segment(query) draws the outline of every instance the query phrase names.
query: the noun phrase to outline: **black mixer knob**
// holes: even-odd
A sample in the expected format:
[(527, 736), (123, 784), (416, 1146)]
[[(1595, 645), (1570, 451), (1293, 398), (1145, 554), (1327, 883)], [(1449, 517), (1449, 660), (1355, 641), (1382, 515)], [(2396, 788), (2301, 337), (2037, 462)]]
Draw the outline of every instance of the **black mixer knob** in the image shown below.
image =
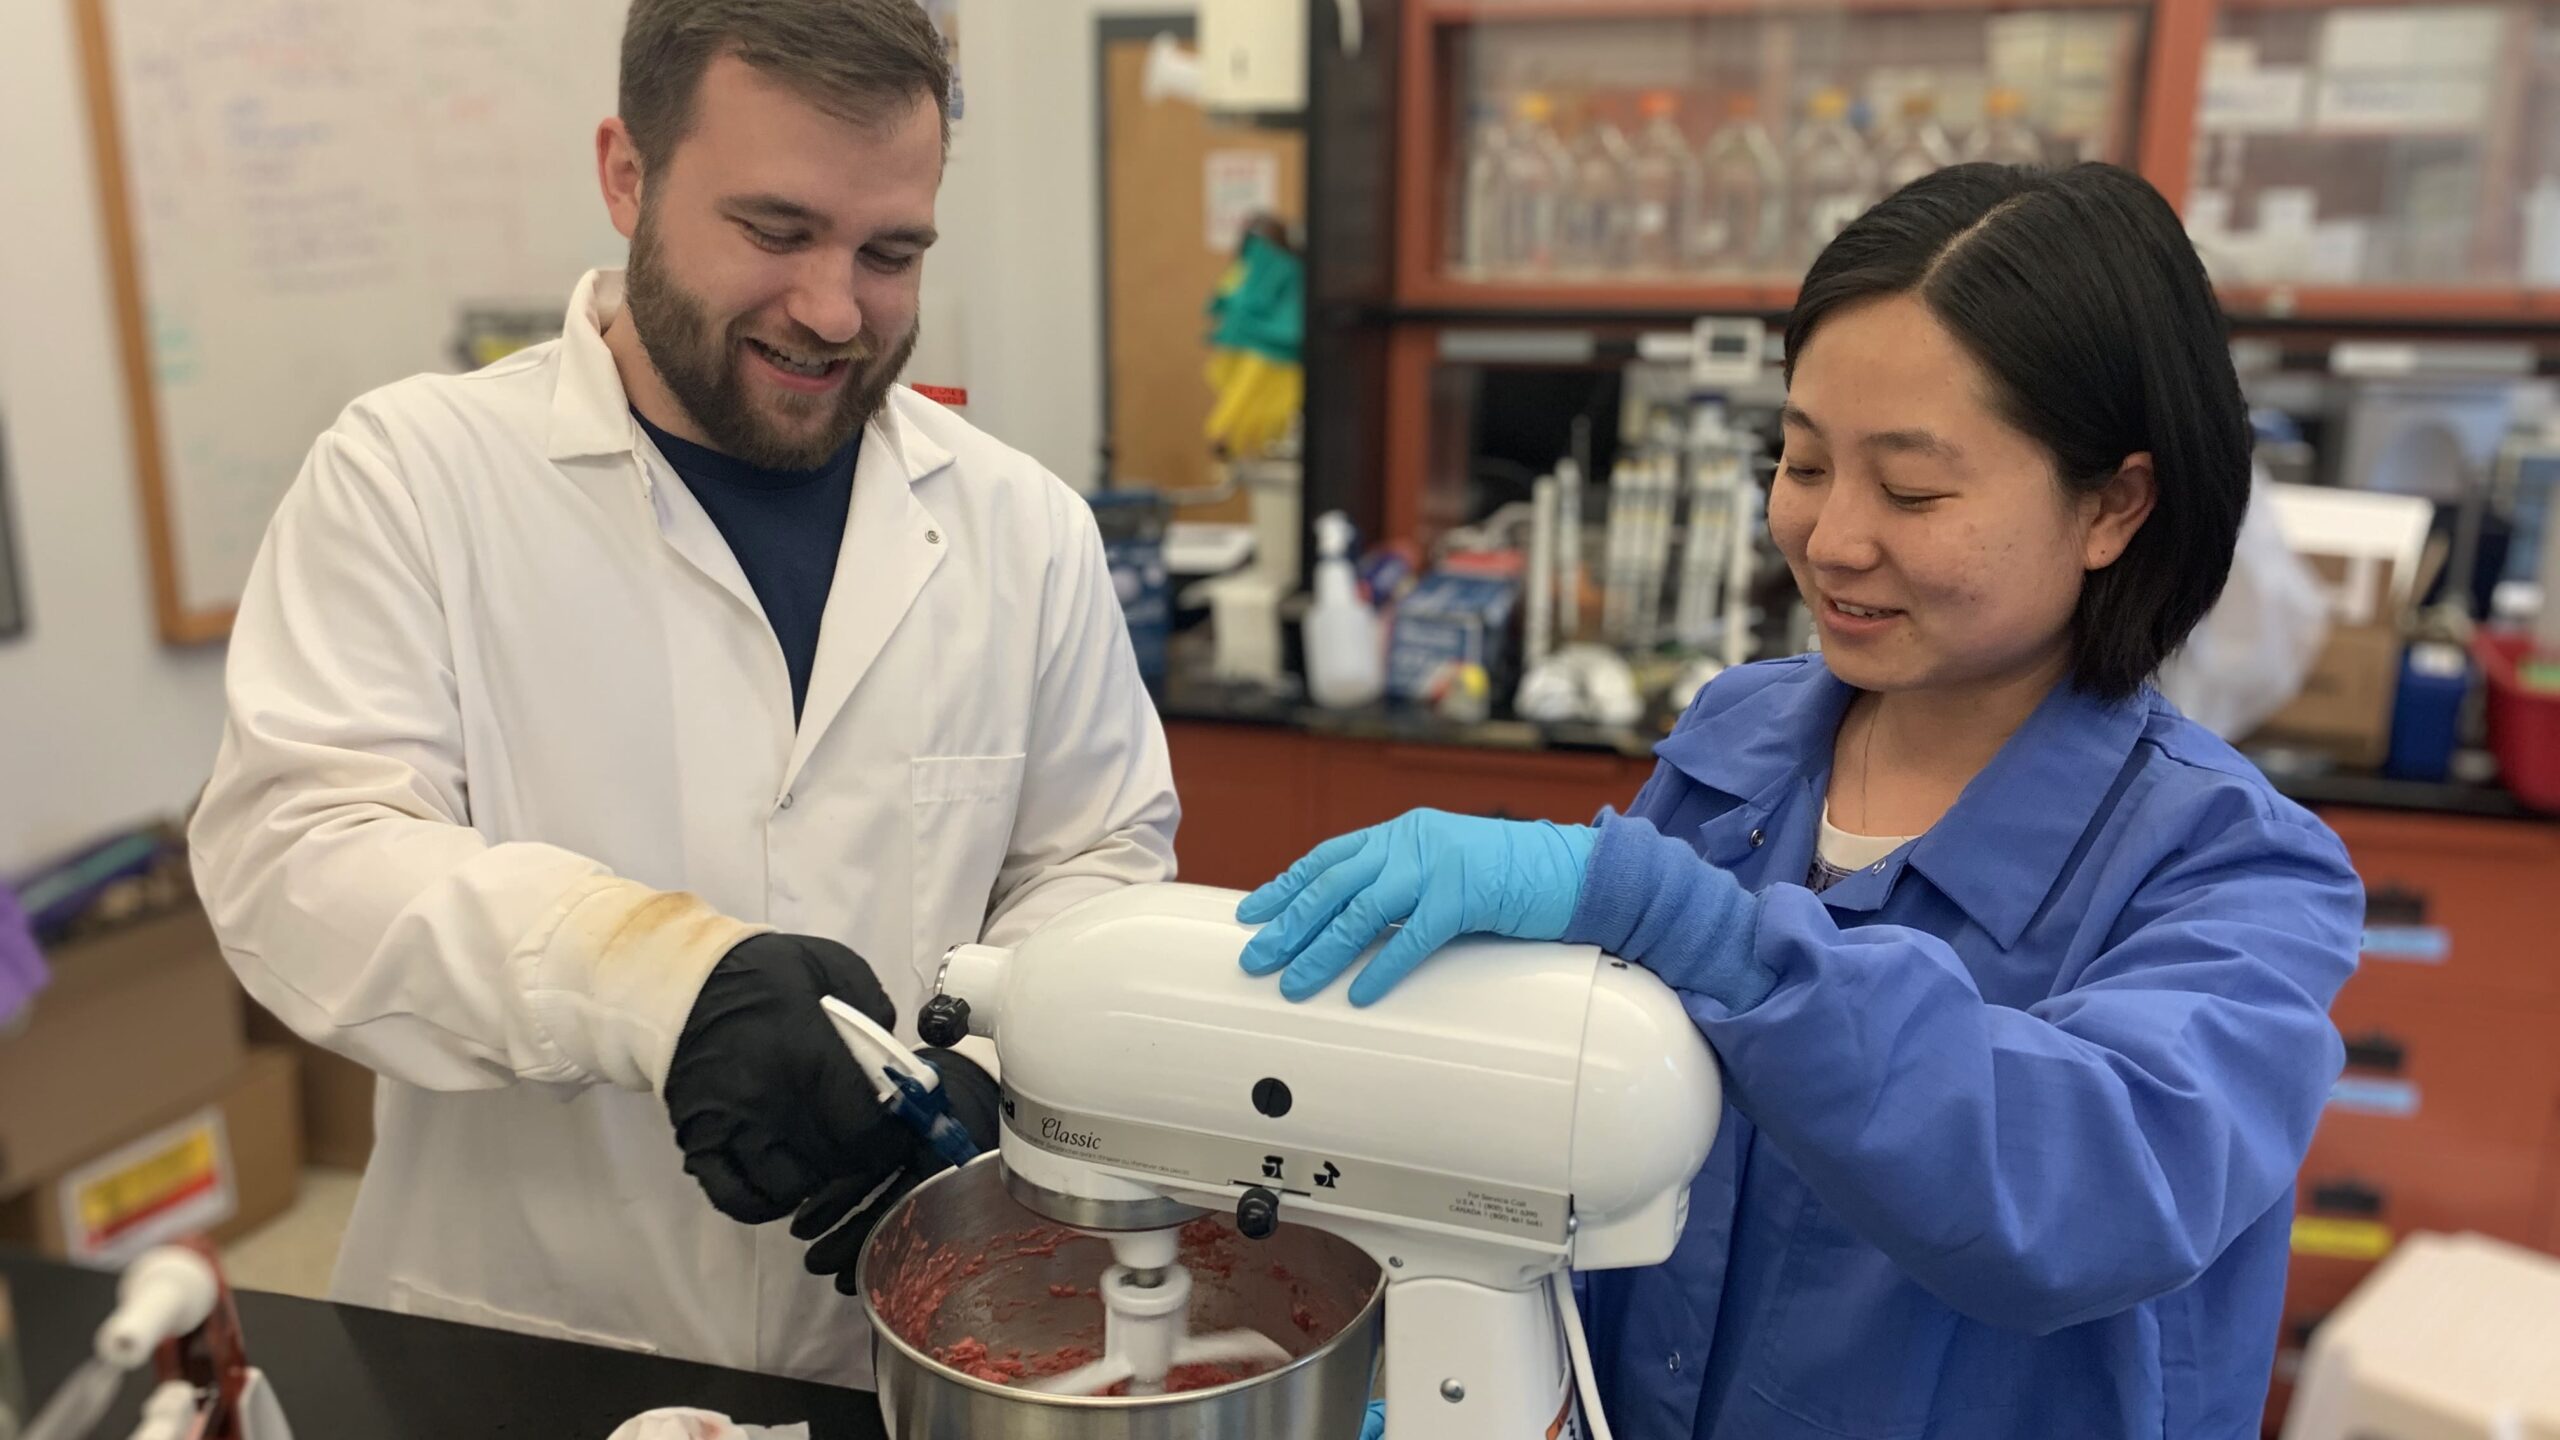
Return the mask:
[(937, 1048), (951, 1048), (969, 1035), (970, 1008), (966, 1000), (958, 997), (938, 995), (925, 1003), (918, 1016), (918, 1033), (924, 1044)]
[(1269, 1238), (1278, 1229), (1280, 1200), (1277, 1194), (1265, 1188), (1256, 1187), (1246, 1191), (1239, 1201), (1236, 1218), (1239, 1231), (1246, 1238), (1257, 1241)]

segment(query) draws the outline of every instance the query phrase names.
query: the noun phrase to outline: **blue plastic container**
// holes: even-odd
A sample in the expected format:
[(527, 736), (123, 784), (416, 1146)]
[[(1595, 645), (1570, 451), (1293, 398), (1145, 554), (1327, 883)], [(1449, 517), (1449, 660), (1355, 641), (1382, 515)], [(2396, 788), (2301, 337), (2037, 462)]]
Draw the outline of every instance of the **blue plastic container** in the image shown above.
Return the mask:
[(2450, 643), (2423, 641), (2409, 645), (2404, 653), (2384, 771), (2390, 778), (2441, 783), (2449, 777), (2452, 756), (2457, 745), (2461, 710), (2470, 684), (2469, 659), (2461, 647)]

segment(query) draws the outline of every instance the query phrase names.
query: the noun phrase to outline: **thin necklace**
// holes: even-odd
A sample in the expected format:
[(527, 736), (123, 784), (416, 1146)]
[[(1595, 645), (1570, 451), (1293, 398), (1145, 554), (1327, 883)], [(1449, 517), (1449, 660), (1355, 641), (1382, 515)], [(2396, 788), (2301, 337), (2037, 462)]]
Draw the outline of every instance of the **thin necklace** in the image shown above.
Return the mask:
[(1871, 767), (1872, 748), (1880, 712), (1876, 709), (1870, 709), (1866, 735), (1862, 739), (1860, 786), (1860, 823), (1864, 833), (1875, 833), (1876, 825), (1872, 815), (1868, 784)]

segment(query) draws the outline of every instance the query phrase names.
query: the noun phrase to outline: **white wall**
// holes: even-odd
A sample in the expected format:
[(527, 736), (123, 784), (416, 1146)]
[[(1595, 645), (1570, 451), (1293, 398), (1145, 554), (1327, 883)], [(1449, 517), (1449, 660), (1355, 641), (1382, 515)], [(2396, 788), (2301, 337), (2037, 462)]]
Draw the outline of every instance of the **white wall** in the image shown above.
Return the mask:
[(70, 3), (9, 0), (0, 6), (0, 273), (0, 400), (29, 629), (20, 639), (0, 642), (0, 872), (125, 822), (175, 812), (187, 803), (208, 765), (219, 733), (220, 650), (170, 650), (156, 640), (122, 383)]
[[(172, 650), (156, 639), (78, 60), (68, 0), (0, 0), (0, 287), (0, 394), (30, 631), (0, 645), (0, 873), (120, 825), (182, 809), (210, 763), (221, 719), (219, 646)], [(968, 105), (942, 207), (947, 248), (928, 263), (929, 282), (948, 306), (974, 419), (1081, 487), (1092, 479), (1101, 430), (1093, 23), (1100, 14), (1191, 14), (1192, 0), (965, 0), (960, 31)]]
[(1196, 0), (965, 0), (961, 23), (963, 80), (968, 104), (943, 200), (947, 254), (928, 263), (959, 277), (973, 420), (1039, 459), (1079, 489), (1090, 485), (1102, 439), (1098, 230), (1099, 220), (1095, 23), (1102, 15), (1191, 16)]

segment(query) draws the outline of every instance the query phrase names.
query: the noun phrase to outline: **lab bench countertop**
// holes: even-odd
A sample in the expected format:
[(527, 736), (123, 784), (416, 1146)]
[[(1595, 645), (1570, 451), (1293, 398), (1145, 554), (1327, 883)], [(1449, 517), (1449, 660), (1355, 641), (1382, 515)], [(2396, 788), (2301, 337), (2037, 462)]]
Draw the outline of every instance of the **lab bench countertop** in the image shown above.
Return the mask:
[[(662, 1407), (696, 1407), (759, 1426), (808, 1422), (813, 1440), (887, 1440), (874, 1395), (864, 1392), (360, 1307), (253, 1292), (237, 1292), (237, 1308), (251, 1359), (268, 1376), (296, 1435), (374, 1440), (453, 1440), (457, 1437), (522, 1437), (526, 1440), (602, 1440), (636, 1414)], [(8, 1287), (31, 1403), (42, 1403), (88, 1352), (96, 1328), (111, 1310), (117, 1277), (0, 1249), (0, 1280)], [(96, 1435), (129, 1434), (149, 1384), (137, 1375)]]
[[(1501, 752), (1609, 754), (1646, 760), (1662, 734), (1637, 726), (1609, 726), (1592, 723), (1547, 724), (1507, 717), (1472, 723), (1449, 720), (1420, 707), (1384, 704), (1334, 711), (1255, 687), (1228, 685), (1178, 673), (1157, 691), (1157, 707), (1163, 720), (1285, 728), (1323, 736)], [(2456, 780), (2433, 782), (2395, 779), (2373, 773), (2339, 769), (2305, 757), (2265, 751), (2249, 754), (2280, 792), (2306, 806), (2370, 808), (2497, 819), (2560, 821), (2529, 809), (2500, 785)]]

